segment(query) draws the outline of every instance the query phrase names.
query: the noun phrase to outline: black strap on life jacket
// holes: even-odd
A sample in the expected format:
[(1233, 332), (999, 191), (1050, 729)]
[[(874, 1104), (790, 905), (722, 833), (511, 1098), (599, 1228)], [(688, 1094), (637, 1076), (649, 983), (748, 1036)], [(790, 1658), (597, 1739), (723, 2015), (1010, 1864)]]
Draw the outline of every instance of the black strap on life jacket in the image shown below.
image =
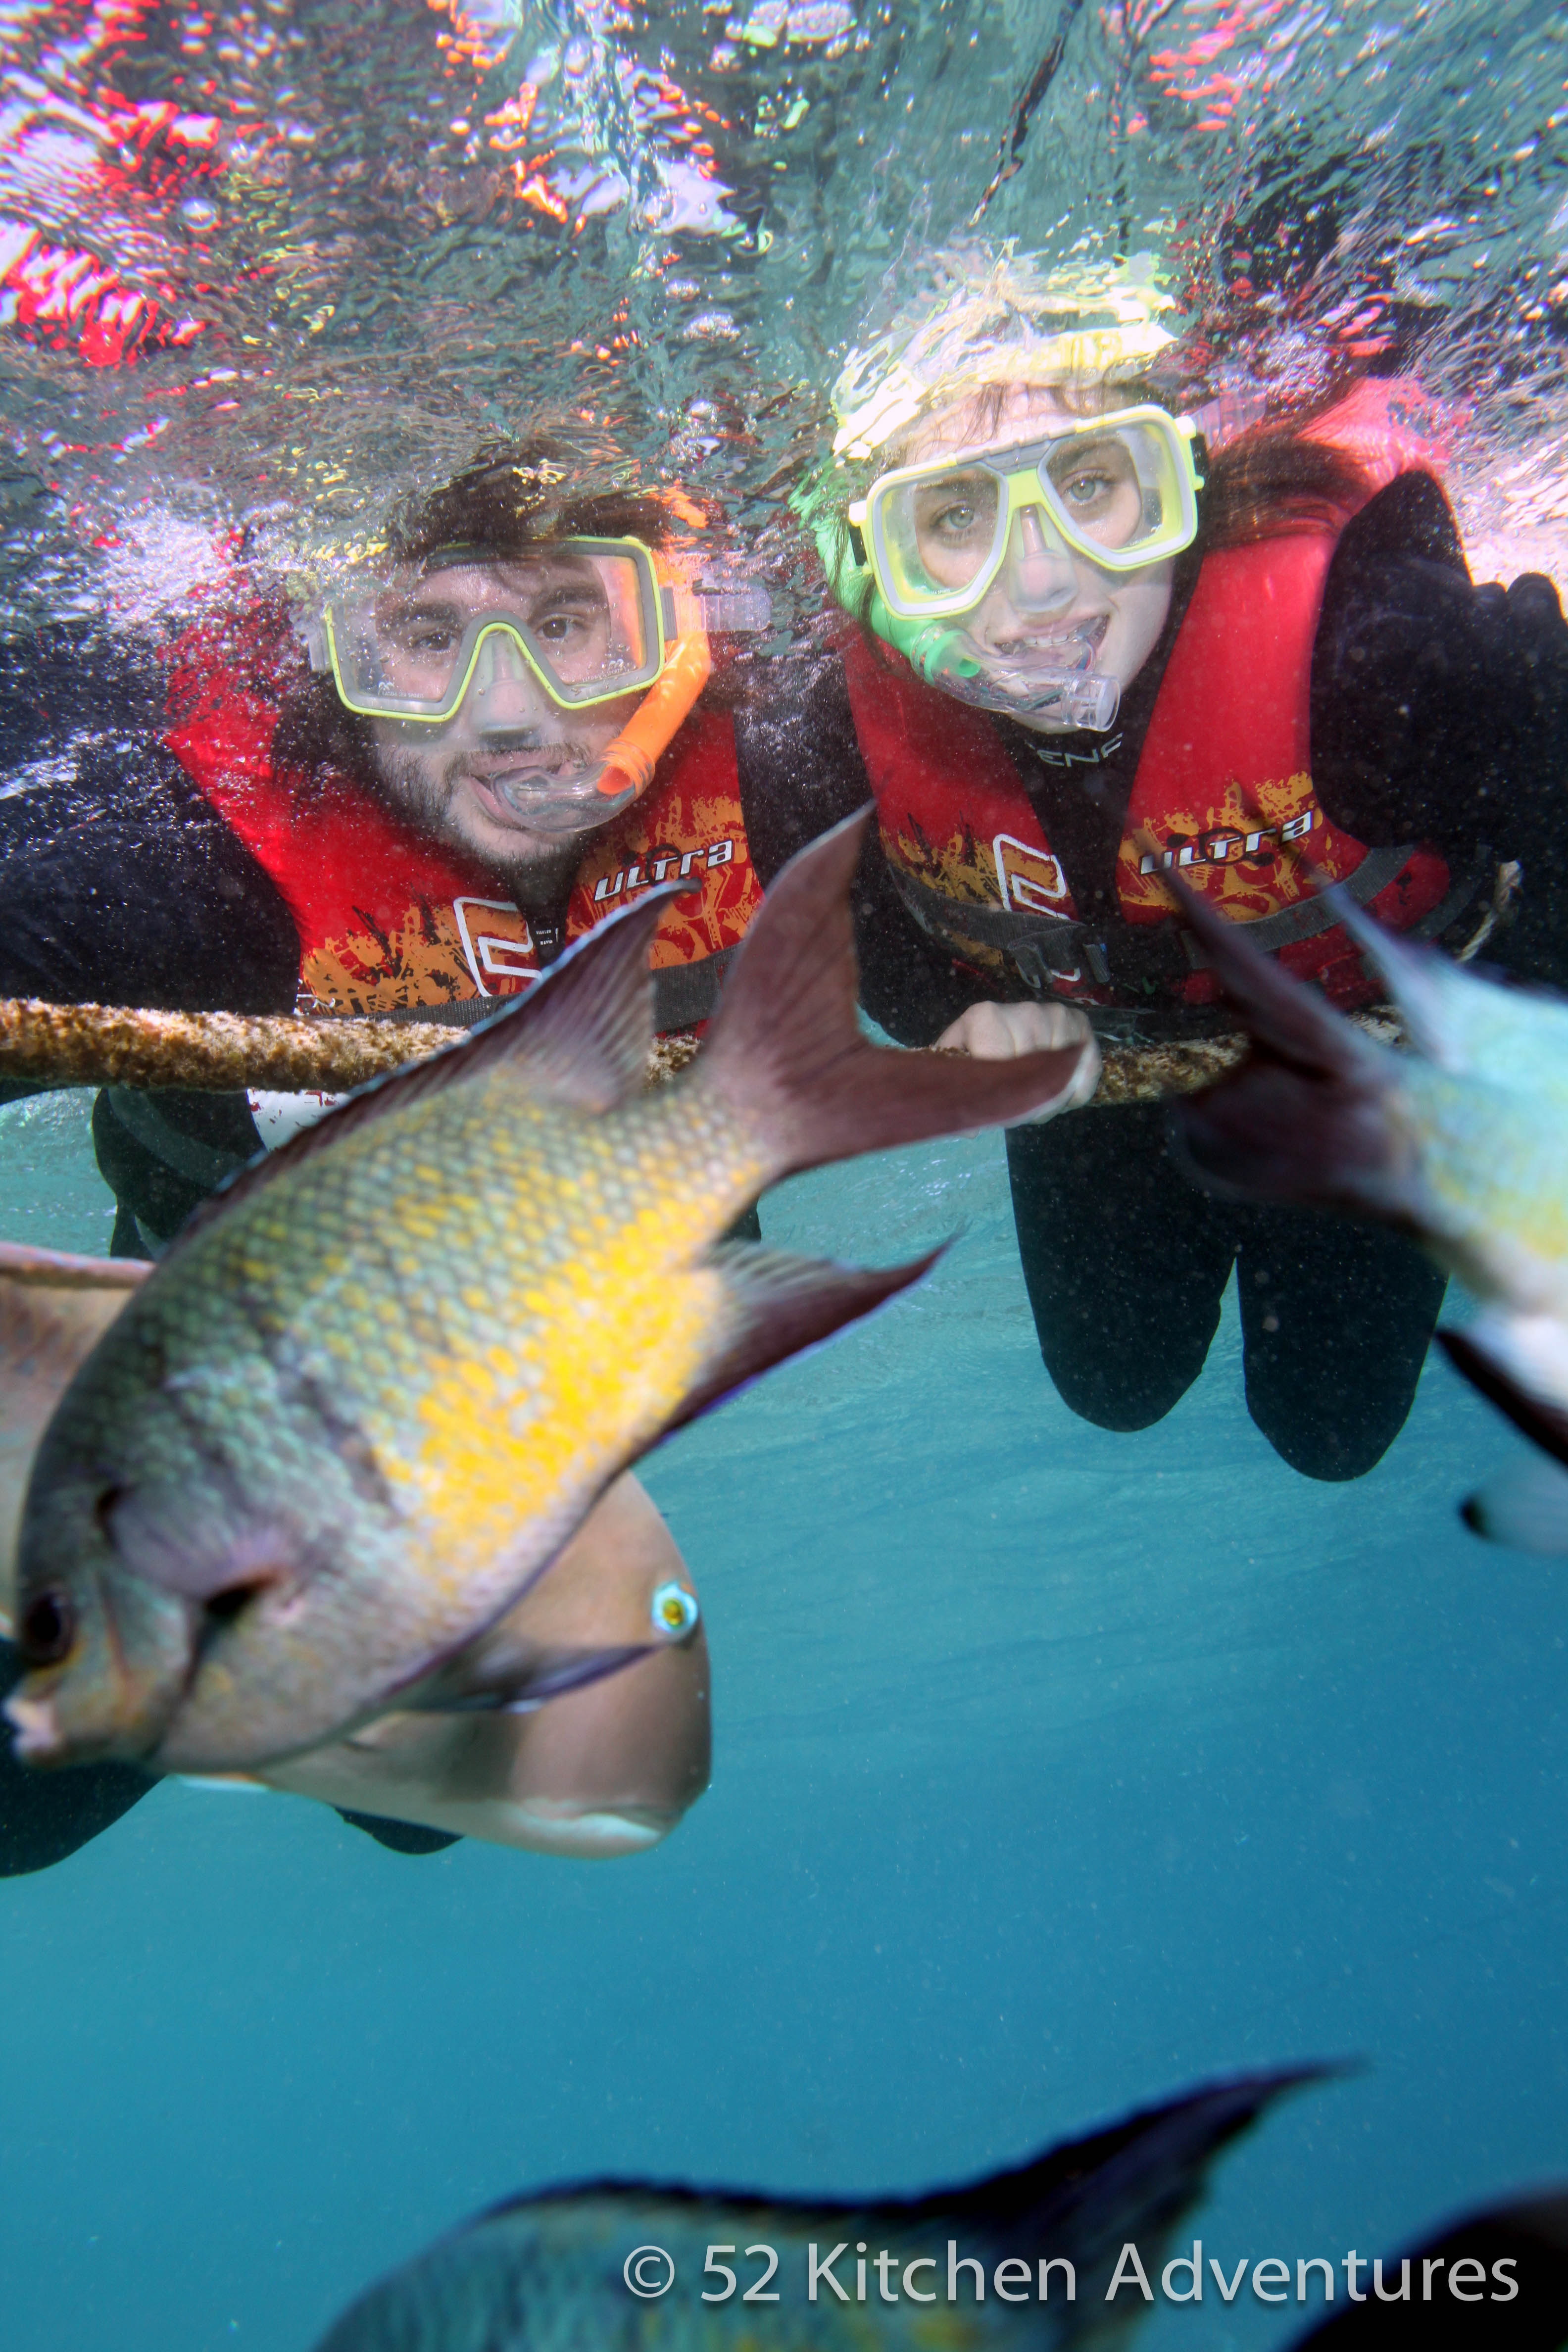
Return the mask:
[[(713, 1014), (722, 981), (738, 950), (732, 947), (692, 962), (659, 968), (653, 972), (655, 1030), (660, 1034), (694, 1028)], [(488, 996), (403, 1006), (369, 1017), (404, 1024), (430, 1024), (470, 1027), (493, 1017), (516, 999)]]
[[(1077, 977), (1086, 970), (1095, 983), (1144, 995), (1183, 981), (1208, 965), (1194, 934), (1173, 916), (1155, 924), (1135, 925), (1119, 918), (1093, 925), (1073, 919), (1005, 908), (993, 903), (955, 899), (917, 880), (889, 863), (896, 888), (922, 929), (943, 944), (968, 940), (1005, 952), (1026, 987), (1037, 995), (1049, 992), (1053, 978)], [(1331, 899), (1321, 896), (1237, 924), (1248, 940), (1268, 953), (1333, 929), (1339, 919)], [(1498, 864), (1491, 851), (1482, 848), (1436, 907), (1401, 937), (1439, 939), (1481, 896)], [(1341, 886), (1359, 905), (1367, 906), (1399, 874), (1414, 853), (1412, 845), (1374, 847)]]

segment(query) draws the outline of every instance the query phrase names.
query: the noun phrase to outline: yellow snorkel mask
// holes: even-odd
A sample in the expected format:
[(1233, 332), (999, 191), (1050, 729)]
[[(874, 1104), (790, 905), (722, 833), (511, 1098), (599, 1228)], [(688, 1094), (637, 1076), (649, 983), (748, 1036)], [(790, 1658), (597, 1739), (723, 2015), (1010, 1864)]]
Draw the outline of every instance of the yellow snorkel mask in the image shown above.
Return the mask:
[(967, 625), (1000, 581), (1018, 611), (1041, 614), (1060, 599), (1061, 566), (1076, 556), (1115, 576), (1137, 572), (1190, 546), (1198, 530), (1193, 422), (1146, 401), (1074, 418), (1068, 425), (877, 473), (863, 497), (848, 496), (854, 474), (906, 438), (911, 424), (992, 387), (1104, 387), (1143, 375), (1151, 360), (1173, 340), (1155, 314), (1170, 306), (1146, 257), (1101, 272), (1042, 275), (1006, 248), (999, 254), (953, 258), (935, 304), (848, 361), (833, 394), (839, 423), (831, 466), (796, 506), (813, 530), (838, 600), (909, 659), (921, 677), (961, 698), (1040, 723), (1107, 730), (1116, 718), (1121, 682), (1096, 667), (1095, 633), (1053, 646), (1054, 658), (1005, 663), (979, 652)]
[(360, 569), (339, 579), (305, 634), (312, 668), (331, 674), (340, 700), (351, 712), (415, 730), (460, 730), (482, 742), (492, 733), (518, 735), (517, 701), (534, 684), (561, 714), (588, 710), (633, 694), (642, 698), (626, 725), (592, 763), (565, 764), (553, 746), (544, 784), (530, 793), (528, 814), (545, 830), (579, 831), (586, 819), (602, 824), (646, 790), (658, 758), (687, 719), (710, 673), (708, 630), (749, 631), (769, 625), (769, 598), (751, 583), (694, 580), (638, 541), (566, 537), (505, 552), (461, 546), (437, 549), (416, 564)]

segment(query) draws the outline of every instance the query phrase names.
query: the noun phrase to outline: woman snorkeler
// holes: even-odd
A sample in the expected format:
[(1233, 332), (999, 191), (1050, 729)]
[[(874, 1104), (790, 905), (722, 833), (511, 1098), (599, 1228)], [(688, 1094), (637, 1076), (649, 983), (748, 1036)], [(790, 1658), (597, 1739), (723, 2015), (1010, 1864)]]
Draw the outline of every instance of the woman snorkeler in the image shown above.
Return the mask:
[[(753, 855), (764, 881), (802, 840), (874, 796), (879, 821), (860, 877), (859, 940), (866, 1008), (900, 1040), (1002, 1056), (1061, 1038), (1084, 1017), (1103, 1035), (1151, 1044), (1231, 1025), (1165, 879), (1170, 870), (1342, 1007), (1371, 1003), (1377, 990), (1312, 877), (1333, 877), (1388, 927), (1471, 953), (1508, 908), (1508, 964), (1529, 977), (1560, 977), (1564, 783), (1568, 783), (1568, 631), (1549, 580), (1474, 588), (1438, 477), (1445, 418), (1410, 380), (1365, 378), (1215, 450), (1161, 394), (1174, 352), (1153, 270), (1137, 264), (1068, 279), (1005, 253), (952, 260), (928, 302), (849, 361), (837, 387), (834, 455), (799, 501), (851, 628), (804, 702), (743, 719), (741, 763)], [(1069, 1407), (1100, 1426), (1131, 1432), (1160, 1421), (1199, 1374), (1236, 1265), (1249, 1412), (1283, 1459), (1308, 1476), (1345, 1480), (1371, 1469), (1405, 1421), (1444, 1284), (1413, 1244), (1298, 1211), (1242, 1205), (1198, 1192), (1170, 1155), (1161, 1108), (1140, 1103), (1010, 1132), (1006, 1148), (1022, 1264), (1046, 1367)]]

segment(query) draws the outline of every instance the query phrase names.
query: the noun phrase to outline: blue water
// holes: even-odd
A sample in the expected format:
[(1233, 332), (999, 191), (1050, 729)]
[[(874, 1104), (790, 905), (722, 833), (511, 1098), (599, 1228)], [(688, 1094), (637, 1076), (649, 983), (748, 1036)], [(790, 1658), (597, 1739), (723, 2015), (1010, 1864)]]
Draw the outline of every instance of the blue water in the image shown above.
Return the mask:
[[(1226, 2160), (1197, 2228), (1221, 2259), (1387, 2250), (1449, 2208), (1563, 2168), (1563, 1795), (1568, 1753), (1561, 1569), (1481, 1547), (1456, 1521), (1453, 1500), (1514, 1441), (1441, 1365), (1429, 1366), (1408, 1428), (1376, 1473), (1350, 1487), (1317, 1486), (1285, 1470), (1246, 1419), (1230, 1309), (1203, 1379), (1164, 1424), (1130, 1439), (1072, 1420), (1041, 1373), (1018, 1272), (1000, 1144), (984, 1139), (800, 1179), (763, 1204), (770, 1240), (886, 1261), (961, 1227), (963, 1237), (918, 1294), (669, 1444), (647, 1472), (704, 1594), (716, 1673), (714, 1785), (666, 1848), (632, 1862), (581, 1865), (463, 1845), (433, 1859), (393, 1856), (303, 1801), (164, 1786), (64, 1868), (1, 1886), (5, 2341), (63, 2352), (301, 2352), (352, 2293), (470, 2210), (514, 2189), (606, 2170), (819, 2190), (912, 2189), (984, 2170), (1209, 2073), (1303, 2057), (1363, 2057), (1366, 2072), (1299, 2098)], [(0, 1112), (5, 1235), (79, 1247), (107, 1211), (76, 1097)], [(1228, 2312), (1160, 2310), (1143, 2339), (1152, 2347), (1279, 2345), (1300, 2321), (1244, 2297)]]
[[(663, 1849), (595, 1866), (463, 1844), (433, 1858), (395, 1856), (304, 1801), (167, 1784), (60, 1868), (0, 1885), (0, 2352), (305, 2352), (350, 2296), (470, 2211), (517, 2189), (611, 2171), (805, 2192), (899, 2192), (973, 2176), (1216, 2073), (1320, 2057), (1364, 2066), (1289, 2104), (1222, 2162), (1196, 2227), (1219, 2260), (1387, 2252), (1455, 2208), (1568, 2172), (1565, 1570), (1472, 1540), (1454, 1504), (1519, 1442), (1435, 1360), (1405, 1432), (1373, 1475), (1342, 1488), (1290, 1474), (1246, 1416), (1233, 1301), (1200, 1382), (1157, 1429), (1116, 1437), (1071, 1417), (1043, 1375), (1022, 1286), (1000, 1143), (993, 1137), (799, 1179), (763, 1206), (770, 1241), (881, 1264), (961, 1234), (921, 1289), (668, 1445), (647, 1472), (703, 1593), (714, 1666), (714, 1784)], [(941, 244), (982, 233), (1059, 262), (1158, 251), (1195, 336), (1194, 402), (1286, 402), (1405, 348), (1462, 420), (1449, 485), (1477, 578), (1568, 572), (1568, 138), (1562, 13), (1539, 0), (813, 0), (769, 40), (762, 9), (671, 0), (0, 0), (0, 642), (47, 618), (154, 625), (244, 592), (361, 546), (395, 496), (447, 479), (485, 440), (564, 424), (590, 455), (711, 494), (776, 593), (781, 652), (819, 620), (780, 484), (826, 436), (826, 392), (852, 339), (906, 299)], [(0, 1108), (0, 1238), (100, 1254), (112, 1223), (79, 1091)], [(1152, 2315), (1151, 2348), (1283, 2346), (1303, 2316), (1245, 2297)]]

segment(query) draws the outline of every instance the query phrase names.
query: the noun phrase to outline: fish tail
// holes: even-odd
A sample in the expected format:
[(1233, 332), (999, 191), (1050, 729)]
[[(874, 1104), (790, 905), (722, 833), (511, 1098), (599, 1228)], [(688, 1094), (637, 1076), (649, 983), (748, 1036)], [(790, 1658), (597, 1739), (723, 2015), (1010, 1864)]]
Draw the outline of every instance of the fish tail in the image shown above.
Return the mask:
[(1533, 1372), (1522, 1350), (1510, 1339), (1521, 1327), (1506, 1318), (1485, 1314), (1466, 1329), (1440, 1328), (1436, 1336), (1455, 1369), (1525, 1435), (1558, 1464), (1568, 1466), (1568, 1409), (1560, 1398), (1544, 1392), (1538, 1368)]
[(773, 882), (729, 977), (701, 1065), (703, 1078), (759, 1134), (769, 1155), (771, 1179), (868, 1151), (1024, 1119), (1057, 1100), (1069, 1089), (1090, 1042), (999, 1061), (878, 1047), (859, 1029), (851, 891), (870, 813), (864, 810), (819, 837), (792, 859)]
[(1171, 876), (1168, 879), (1254, 1046), (1249, 1059), (1233, 1075), (1172, 1108), (1173, 1142), (1199, 1180), (1213, 1190), (1379, 1217), (1402, 1226), (1412, 1223), (1409, 1146), (1392, 1112), (1389, 1058), (1323, 999), (1248, 943), (1239, 930)]
[(998, 2250), (1047, 2247), (1087, 2268), (1086, 2300), (1101, 2301), (1120, 2247), (1141, 2241), (1147, 2262), (1205, 2192), (1209, 2168), (1225, 2148), (1244, 2135), (1287, 2094), (1355, 2070), (1333, 2063), (1280, 2068), (1207, 2084), (1133, 2115), (1083, 2139), (1054, 2146), (1032, 2163), (994, 2174), (958, 2192), (940, 2193), (918, 2204), (909, 2215), (911, 2238), (922, 2225), (937, 2233), (985, 2235)]
[(1568, 1554), (1568, 1472), (1559, 1460), (1529, 1454), (1508, 1465), (1461, 1503), (1458, 1515), (1472, 1532), (1493, 1544), (1541, 1556), (1561, 1558)]

